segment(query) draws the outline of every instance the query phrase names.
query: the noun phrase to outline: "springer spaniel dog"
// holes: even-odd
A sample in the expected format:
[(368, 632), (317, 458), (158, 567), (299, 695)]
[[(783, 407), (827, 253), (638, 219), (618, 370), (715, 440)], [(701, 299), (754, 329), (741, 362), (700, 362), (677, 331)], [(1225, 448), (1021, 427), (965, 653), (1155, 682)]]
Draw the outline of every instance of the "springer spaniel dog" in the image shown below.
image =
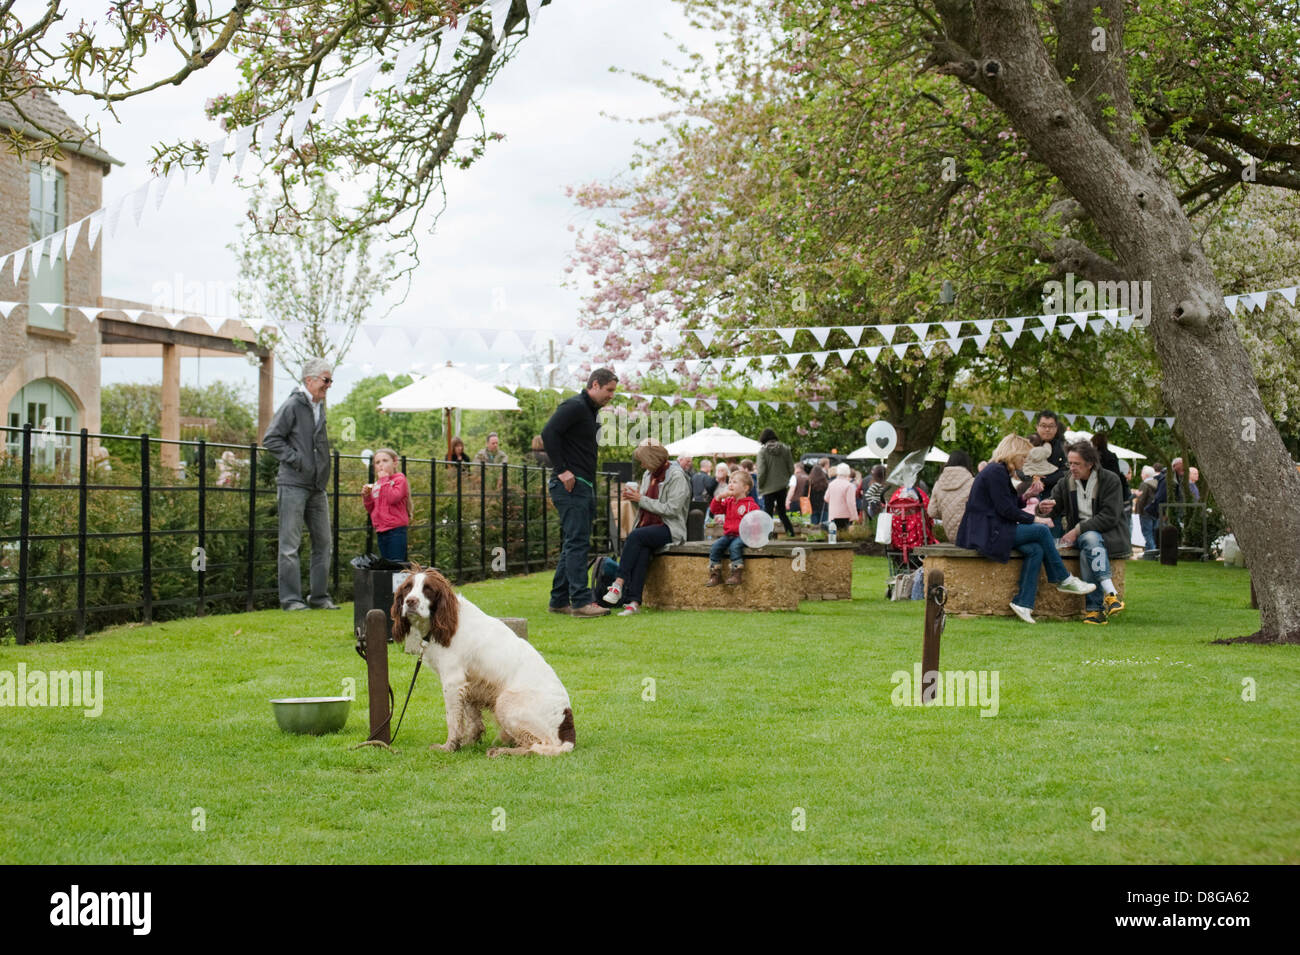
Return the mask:
[(409, 632), (420, 638), (424, 646), (421, 656), (425, 664), (439, 674), (442, 683), (448, 729), (447, 743), (430, 747), (449, 752), (478, 741), (484, 732), (481, 710), (491, 710), (501, 730), (500, 745), (489, 749), (487, 756), (534, 753), (554, 755), (571, 751), (577, 739), (569, 696), (554, 670), (528, 641), (454, 591), (449, 581), (439, 572), (412, 564), (412, 572), (395, 592), (391, 613), (394, 640), (405, 640)]

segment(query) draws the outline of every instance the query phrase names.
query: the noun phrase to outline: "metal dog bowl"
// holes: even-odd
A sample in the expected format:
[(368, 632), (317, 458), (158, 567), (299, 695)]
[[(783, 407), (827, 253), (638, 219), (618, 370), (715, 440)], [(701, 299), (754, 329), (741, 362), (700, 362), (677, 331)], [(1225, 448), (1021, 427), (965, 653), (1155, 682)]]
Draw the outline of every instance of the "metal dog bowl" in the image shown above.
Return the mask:
[(321, 735), (340, 731), (347, 721), (351, 700), (346, 697), (318, 697), (314, 698), (287, 698), (270, 700), (277, 723), (283, 731), (300, 734)]

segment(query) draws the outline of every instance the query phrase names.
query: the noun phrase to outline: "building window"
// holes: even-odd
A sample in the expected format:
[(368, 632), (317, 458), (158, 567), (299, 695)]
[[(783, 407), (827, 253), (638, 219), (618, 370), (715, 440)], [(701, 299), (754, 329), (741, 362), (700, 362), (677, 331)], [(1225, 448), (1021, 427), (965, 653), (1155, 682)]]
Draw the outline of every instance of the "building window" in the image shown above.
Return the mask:
[[(46, 309), (41, 304), (65, 304), (65, 252), (60, 242), (52, 260), (40, 255), (39, 247), (29, 260), (28, 305), (28, 323), (35, 326), (64, 330), (66, 325), (65, 308)], [(57, 169), (51, 161), (32, 163), (29, 170), (30, 204), (29, 217), (30, 241), (34, 243), (65, 228), (67, 224), (66, 173)]]
[(12, 400), (7, 411), (7, 422), (10, 428), (5, 435), (7, 448), (10, 454), (16, 457), (21, 454), (23, 425), (30, 424), (33, 429), (32, 462), (34, 468), (68, 469), (77, 464), (73, 440), (68, 434), (56, 434), (50, 438), (40, 432), (71, 432), (79, 429), (77, 405), (67, 391), (56, 381), (48, 378), (27, 383)]

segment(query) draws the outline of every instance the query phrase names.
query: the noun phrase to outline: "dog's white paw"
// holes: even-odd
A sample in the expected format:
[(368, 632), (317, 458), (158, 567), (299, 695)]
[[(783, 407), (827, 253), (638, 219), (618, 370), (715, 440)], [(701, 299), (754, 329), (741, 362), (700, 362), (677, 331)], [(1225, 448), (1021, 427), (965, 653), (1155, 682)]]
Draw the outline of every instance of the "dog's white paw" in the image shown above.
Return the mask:
[(432, 744), (430, 747), (431, 750), (437, 750), (449, 753), (454, 752), (460, 747), (450, 741), (442, 744)]

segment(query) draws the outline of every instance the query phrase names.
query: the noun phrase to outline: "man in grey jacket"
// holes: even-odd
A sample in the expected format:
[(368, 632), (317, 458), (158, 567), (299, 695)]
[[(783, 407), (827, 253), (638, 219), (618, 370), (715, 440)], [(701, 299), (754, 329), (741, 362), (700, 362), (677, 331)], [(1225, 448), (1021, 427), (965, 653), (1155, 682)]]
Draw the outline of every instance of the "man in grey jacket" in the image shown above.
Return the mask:
[(277, 494), (279, 524), (278, 567), (279, 598), (282, 609), (290, 611), (307, 609), (308, 604), (303, 601), (299, 554), (304, 518), (311, 538), (310, 585), (309, 605), (319, 609), (338, 609), (328, 593), (328, 573), (331, 555), (331, 530), (326, 492), (331, 468), (330, 448), (326, 428), (325, 397), (333, 380), (331, 364), (322, 359), (312, 359), (304, 364), (302, 383), (277, 411), (263, 439), (264, 446), (278, 459)]

